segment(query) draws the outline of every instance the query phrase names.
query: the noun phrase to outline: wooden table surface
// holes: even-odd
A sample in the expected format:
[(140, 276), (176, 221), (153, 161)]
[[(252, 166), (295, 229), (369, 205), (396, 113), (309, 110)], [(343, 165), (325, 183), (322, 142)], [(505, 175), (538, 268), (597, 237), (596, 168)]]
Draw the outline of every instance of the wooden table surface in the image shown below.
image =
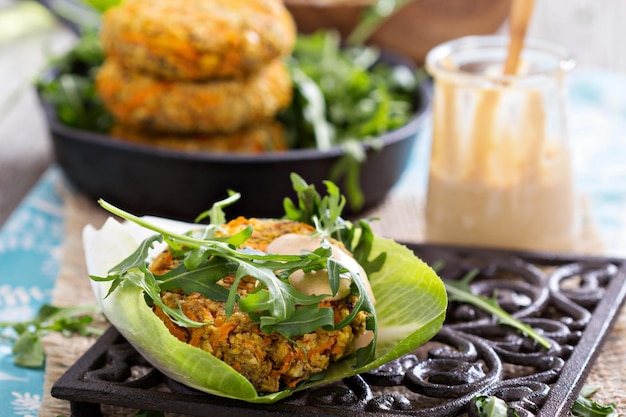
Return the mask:
[[(0, 228), (47, 168), (54, 160), (47, 128), (33, 89), (33, 81), (50, 56), (68, 49), (74, 41), (73, 34), (57, 22), (44, 19), (36, 28), (27, 32), (23, 30), (27, 26), (16, 20), (9, 26), (4, 16), (27, 0), (0, 0)], [(578, 68), (602, 68), (626, 74), (626, 56), (624, 49), (626, 36), (626, 0), (536, 0), (535, 13), (530, 30), (530, 36), (556, 41), (569, 48), (577, 58)], [(623, 367), (623, 355), (604, 355), (595, 375), (595, 382), (601, 381), (606, 375), (602, 369), (615, 370)], [(622, 336), (626, 330), (626, 315), (617, 323), (615, 336), (609, 340), (607, 347), (611, 353), (615, 345), (623, 345)], [(620, 398), (626, 404), (622, 388), (626, 383), (624, 379), (619, 384), (605, 385), (606, 399)], [(6, 28), (13, 26), (13, 32)]]
[[(33, 80), (51, 55), (67, 50), (74, 40), (72, 33), (59, 24), (44, 22), (29, 31), (24, 30), (26, 25), (14, 20), (15, 33), (8, 33), (6, 21), (0, 20), (0, 101), (0, 227), (54, 159), (46, 126), (32, 87)], [(606, 68), (622, 72), (626, 71), (626, 55), (623, 50), (626, 33), (626, 0), (537, 0), (530, 31), (530, 35), (559, 42), (572, 50), (577, 59), (579, 68), (594, 67)], [(12, 0), (0, 0), (0, 17), (7, 14), (24, 1)]]

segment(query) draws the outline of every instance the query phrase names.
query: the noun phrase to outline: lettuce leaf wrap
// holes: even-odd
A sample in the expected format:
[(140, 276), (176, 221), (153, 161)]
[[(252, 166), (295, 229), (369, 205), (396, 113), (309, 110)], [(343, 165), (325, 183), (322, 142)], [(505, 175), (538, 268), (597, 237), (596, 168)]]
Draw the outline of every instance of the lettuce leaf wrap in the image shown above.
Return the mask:
[[(294, 172), (291, 179), (298, 198), (296, 202), (286, 197), (284, 220), (310, 225), (317, 240), (313, 249), (300, 249), (296, 255), (251, 250), (242, 246), (253, 234), (251, 224), (239, 232), (223, 234), (226, 217), (222, 209), (240, 197), (234, 192), (198, 217), (194, 224), (153, 217), (137, 217), (100, 199), (102, 207), (127, 221), (122, 224), (110, 217), (99, 231), (88, 225), (83, 233), (87, 267), (95, 293), (107, 318), (147, 361), (169, 377), (190, 387), (215, 395), (257, 403), (272, 403), (306, 388), (339, 380), (377, 367), (412, 351), (435, 335), (443, 325), (447, 304), (446, 290), (443, 283), (432, 269), (405, 247), (390, 240), (375, 236), (367, 221), (350, 222), (343, 219), (341, 213), (346, 201), (335, 184), (326, 181), (327, 194), (322, 196)], [(260, 395), (252, 383), (228, 364), (210, 353), (178, 339), (153, 311), (152, 304), (164, 311), (173, 322), (184, 327), (196, 327), (205, 325), (190, 319), (179, 304), (178, 309), (166, 306), (161, 299), (162, 285), (189, 293), (199, 292), (212, 300), (225, 302), (224, 309), (227, 316), (233, 313), (236, 303), (265, 334), (276, 333), (297, 344), (293, 337), (304, 336), (316, 329), (332, 330), (342, 328), (361, 312), (365, 313), (365, 327), (370, 337), (350, 355), (330, 365), (326, 370), (278, 392)], [(338, 322), (317, 304), (328, 295), (337, 296), (341, 279), (348, 279), (353, 303), (352, 312)], [(325, 271), (329, 292), (304, 294), (290, 282), (293, 272)], [(164, 274), (153, 274), (147, 266), (166, 248), (182, 262), (178, 266)], [(245, 277), (256, 278), (254, 290), (246, 295), (237, 295), (238, 281)], [(333, 252), (331, 241), (339, 242), (353, 256), (347, 259)], [(215, 283), (226, 275), (235, 277), (229, 291)], [(211, 224), (204, 226), (196, 224), (207, 218)]]
[[(179, 340), (173, 336), (162, 322), (145, 302), (143, 290), (137, 286), (121, 286), (107, 296), (111, 282), (92, 282), (95, 293), (107, 318), (147, 361), (166, 375), (190, 387), (215, 395), (257, 403), (271, 403), (286, 397), (296, 391), (331, 382), (372, 369), (410, 352), (433, 337), (441, 327), (445, 316), (447, 301), (444, 285), (433, 270), (405, 247), (388, 239), (374, 237), (371, 253), (374, 256), (385, 251), (387, 260), (379, 271), (370, 275), (369, 280), (376, 298), (376, 311), (378, 322), (378, 335), (374, 361), (355, 369), (355, 360), (348, 358), (330, 365), (323, 378), (302, 383), (297, 388), (260, 396), (249, 381), (228, 365), (209, 353)], [(88, 271), (90, 275), (105, 276), (109, 270), (133, 252), (150, 232), (131, 222), (120, 223), (110, 217), (99, 231), (90, 225), (84, 229), (83, 238)], [(151, 223), (176, 231), (183, 232), (198, 225), (177, 222), (160, 218), (148, 218)], [(156, 246), (152, 249), (155, 254), (164, 248)]]

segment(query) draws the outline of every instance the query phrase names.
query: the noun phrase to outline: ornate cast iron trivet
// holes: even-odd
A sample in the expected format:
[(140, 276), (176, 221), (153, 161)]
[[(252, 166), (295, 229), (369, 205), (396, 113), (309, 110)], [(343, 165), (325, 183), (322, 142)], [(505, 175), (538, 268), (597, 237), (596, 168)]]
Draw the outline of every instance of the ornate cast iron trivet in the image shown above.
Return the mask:
[(481, 395), (496, 395), (515, 408), (521, 416), (566, 416), (587, 375), (603, 341), (618, 313), (626, 291), (626, 260), (472, 249), (424, 245), (409, 245), (417, 255), (430, 264), (443, 260), (445, 267), (439, 272), (444, 279), (458, 279), (477, 267), (481, 271), (472, 283), (472, 291), (488, 296), (496, 295), (501, 306), (516, 317), (536, 328), (552, 341), (552, 348), (547, 350), (508, 327), (495, 323), (492, 318), (468, 305), (450, 304), (445, 326), (436, 337), (418, 350), (372, 372), (349, 378), (334, 384), (304, 391), (276, 404), (256, 405), (221, 398), (198, 392), (169, 379), (146, 363), (114, 329), (110, 330), (56, 382), (51, 392), (54, 397), (69, 400), (73, 417), (101, 417), (101, 404), (211, 417), (239, 415), (258, 416), (398, 416), (437, 417), (476, 414), (472, 399)]

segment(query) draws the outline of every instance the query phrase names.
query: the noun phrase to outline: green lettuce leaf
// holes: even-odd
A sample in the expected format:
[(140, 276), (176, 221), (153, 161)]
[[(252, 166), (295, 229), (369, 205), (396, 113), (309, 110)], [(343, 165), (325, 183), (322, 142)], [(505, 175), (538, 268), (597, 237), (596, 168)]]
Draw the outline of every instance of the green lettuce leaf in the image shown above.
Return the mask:
[[(378, 325), (378, 336), (375, 359), (364, 366), (355, 369), (355, 359), (351, 358), (332, 364), (322, 378), (300, 384), (296, 388), (266, 395), (259, 395), (250, 382), (228, 365), (207, 352), (178, 340), (168, 330), (145, 302), (142, 289), (138, 287), (128, 287), (118, 288), (108, 296), (110, 282), (92, 282), (96, 295), (107, 318), (134, 347), (156, 368), (173, 379), (198, 390), (219, 396), (257, 403), (271, 403), (287, 397), (296, 391), (327, 383), (370, 370), (410, 352), (433, 337), (440, 329), (444, 321), (447, 303), (445, 287), (435, 272), (426, 264), (415, 256), (411, 250), (391, 240), (375, 237), (371, 254), (373, 258), (382, 252), (387, 252), (387, 260), (379, 271), (370, 275), (369, 279), (375, 296)], [(105, 276), (110, 268), (116, 265), (136, 249), (148, 232), (127, 223), (122, 224), (110, 218), (99, 231), (92, 226), (85, 227), (83, 237), (88, 273), (93, 276)], [(155, 218), (150, 218), (152, 223), (165, 222), (170, 231), (175, 226), (182, 232), (191, 229), (193, 225)], [(164, 249), (155, 245), (154, 254)]]

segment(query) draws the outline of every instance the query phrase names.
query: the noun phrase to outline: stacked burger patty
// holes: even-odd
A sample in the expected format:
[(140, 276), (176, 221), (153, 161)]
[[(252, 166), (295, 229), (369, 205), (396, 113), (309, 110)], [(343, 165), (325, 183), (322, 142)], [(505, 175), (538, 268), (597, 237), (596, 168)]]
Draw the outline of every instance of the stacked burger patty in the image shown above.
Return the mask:
[(286, 148), (282, 126), (274, 119), (277, 114), (289, 105), (292, 95), (291, 79), (282, 59), (292, 51), (296, 35), (294, 21), (280, 0), (128, 0), (104, 13), (100, 38), (107, 58), (97, 74), (96, 88), (104, 103), (116, 120), (111, 135), (128, 140), (188, 150), (202, 150), (254, 152)]

